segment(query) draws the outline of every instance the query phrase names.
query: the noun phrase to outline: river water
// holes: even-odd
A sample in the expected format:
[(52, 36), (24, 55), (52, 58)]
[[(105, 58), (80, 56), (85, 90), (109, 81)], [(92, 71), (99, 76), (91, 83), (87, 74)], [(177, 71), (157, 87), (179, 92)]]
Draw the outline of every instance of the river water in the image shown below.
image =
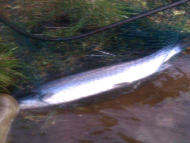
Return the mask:
[(123, 88), (100, 96), (114, 97), (114, 99), (109, 99), (78, 106), (70, 108), (68, 107), (62, 107), (58, 108), (54, 107), (46, 109), (25, 110), (21, 111), (12, 126), (11, 132), (8, 138), (8, 143), (42, 143), (40, 142), (49, 143), (190, 143), (190, 56), (183, 56), (175, 60), (170, 68), (158, 74), (152, 76), (142, 83), (133, 92), (128, 93), (129, 89)]

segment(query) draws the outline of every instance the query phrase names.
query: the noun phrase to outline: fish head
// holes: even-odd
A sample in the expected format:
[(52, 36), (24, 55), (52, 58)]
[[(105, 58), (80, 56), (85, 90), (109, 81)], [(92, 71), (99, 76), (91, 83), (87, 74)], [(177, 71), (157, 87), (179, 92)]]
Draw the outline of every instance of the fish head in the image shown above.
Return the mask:
[(27, 109), (36, 108), (40, 108), (50, 106), (50, 103), (49, 103), (45, 100), (52, 95), (46, 94), (45, 95), (41, 95), (33, 96), (35, 95), (30, 95), (26, 97), (24, 97), (18, 100), (20, 107), (20, 109)]

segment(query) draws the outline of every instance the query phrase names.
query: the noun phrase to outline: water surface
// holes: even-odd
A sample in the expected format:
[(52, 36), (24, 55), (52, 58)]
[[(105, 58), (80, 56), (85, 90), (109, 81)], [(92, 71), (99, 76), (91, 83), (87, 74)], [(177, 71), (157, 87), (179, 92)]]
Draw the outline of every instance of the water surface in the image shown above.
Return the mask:
[(9, 138), (9, 143), (39, 143), (43, 142), (48, 143), (186, 143), (190, 142), (190, 57), (184, 55), (173, 62), (173, 66), (161, 73), (150, 77), (149, 79), (139, 85), (137, 89), (130, 93), (128, 93), (129, 89), (123, 88), (100, 96), (114, 97), (114, 99), (109, 98), (101, 101), (95, 102), (85, 100), (88, 104), (70, 108), (66, 107), (62, 107), (60, 108), (54, 107), (46, 109), (34, 110), (25, 110), (20, 112), (13, 125)]

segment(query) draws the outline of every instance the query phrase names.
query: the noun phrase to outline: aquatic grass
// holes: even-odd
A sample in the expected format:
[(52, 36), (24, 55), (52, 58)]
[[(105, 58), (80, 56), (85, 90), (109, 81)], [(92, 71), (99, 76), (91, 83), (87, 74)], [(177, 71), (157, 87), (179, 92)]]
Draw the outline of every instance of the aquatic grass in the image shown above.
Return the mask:
[[(158, 0), (154, 1), (150, 0), (116, 0), (69, 0), (65, 1), (55, 0), (26, 0), (28, 1), (20, 0), (16, 1), (8, 2), (0, 2), (3, 9), (7, 9), (4, 12), (7, 17), (20, 28), (27, 29), (28, 32), (31, 32), (31, 29), (36, 28), (38, 32), (44, 27), (49, 27), (41, 33), (36, 34), (43, 34), (47, 36), (55, 37), (60, 36), (71, 36), (81, 34), (82, 27), (83, 28), (89, 29), (93, 30), (110, 24), (124, 19), (129, 17), (154, 8), (166, 4), (171, 3), (171, 1), (165, 0)], [(185, 13), (183, 9), (171, 9), (171, 13), (169, 15), (161, 12), (161, 16), (167, 17), (174, 13), (174, 17), (176, 17), (176, 21), (181, 21), (177, 17), (177, 15)], [(159, 18), (153, 22), (160, 23), (163, 21)], [(62, 23), (60, 26), (60, 22)]]
[[(86, 29), (87, 31), (91, 31), (96, 29), (110, 24), (124, 19), (140, 13), (171, 2), (167, 0), (162, 1), (158, 0), (154, 1), (148, 0), (141, 0), (143, 1), (135, 0), (132, 1), (130, 0), (72, 0), (63, 1), (57, 0), (26, 0), (28, 1), (21, 0), (7, 3), (1, 1), (3, 9), (6, 9), (5, 14), (8, 18), (20, 28), (25, 29), (29, 32), (38, 32), (35, 34), (40, 34), (52, 37), (56, 37), (60, 36), (65, 37), (77, 35), (81, 34), (82, 30)], [(168, 17), (174, 13), (178, 13), (174, 15), (176, 21), (181, 21), (177, 17), (177, 15), (183, 13), (185, 10), (172, 9), (171, 14), (167, 15), (166, 13), (160, 13), (162, 18), (163, 16)], [(162, 23), (162, 19), (157, 18), (154, 22), (158, 24)]]
[(16, 45), (10, 42), (6, 43), (3, 38), (0, 37), (0, 92), (9, 92), (7, 88), (8, 86), (12, 85), (16, 86), (15, 84), (18, 78), (24, 78), (24, 75), (17, 69), (21, 69), (21, 65), (20, 65), (18, 60), (14, 57), (13, 51), (14, 50), (10, 48)]
[(3, 8), (6, 9), (5, 15), (13, 22), (18, 26), (22, 28), (24, 27), (30, 31), (31, 28), (49, 22), (50, 25), (53, 20), (68, 20), (69, 22), (64, 27), (62, 26), (53, 30), (49, 30), (46, 34), (54, 32), (53, 34), (62, 34), (58, 36), (70, 36), (78, 34), (78, 33), (82, 27), (95, 28), (101, 27), (110, 24), (128, 17), (127, 14), (133, 15), (138, 14), (138, 12), (130, 11), (126, 12), (126, 9), (131, 9), (131, 5), (128, 5), (127, 2), (124, 2), (116, 0), (94, 0), (96, 1), (90, 0), (83, 0), (77, 1), (69, 0), (65, 1), (55, 0), (51, 1), (47, 0), (28, 0), (26, 1), (20, 0), (16, 1), (11, 3), (13, 4), (2, 3)]

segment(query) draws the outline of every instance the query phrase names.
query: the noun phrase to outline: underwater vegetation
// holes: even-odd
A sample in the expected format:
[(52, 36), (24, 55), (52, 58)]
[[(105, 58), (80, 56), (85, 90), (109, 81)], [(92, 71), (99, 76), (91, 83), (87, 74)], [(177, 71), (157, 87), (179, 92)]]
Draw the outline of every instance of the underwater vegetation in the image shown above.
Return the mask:
[(7, 86), (8, 88), (11, 84), (13, 86), (18, 78), (24, 77), (20, 71), (17, 69), (21, 68), (21, 65), (20, 65), (18, 60), (15, 58), (13, 53), (15, 46), (12, 42), (8, 41), (10, 42), (3, 41), (5, 40), (1, 37), (0, 38), (0, 92), (8, 92)]

